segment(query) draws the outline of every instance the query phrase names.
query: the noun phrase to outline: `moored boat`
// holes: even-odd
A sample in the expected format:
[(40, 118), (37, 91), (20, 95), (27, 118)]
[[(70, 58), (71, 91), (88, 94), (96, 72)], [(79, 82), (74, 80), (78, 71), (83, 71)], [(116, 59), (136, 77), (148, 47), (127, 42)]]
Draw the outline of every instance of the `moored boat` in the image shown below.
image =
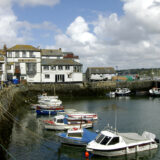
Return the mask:
[(152, 96), (160, 96), (160, 88), (155, 87), (149, 90), (149, 94)]
[(131, 90), (127, 88), (117, 88), (115, 92), (115, 95), (118, 96), (123, 96), (130, 95), (131, 94)]
[(144, 131), (142, 135), (140, 135), (136, 133), (122, 133), (114, 132), (110, 130), (104, 130), (100, 132), (100, 133), (96, 138), (87, 145), (86, 150), (92, 153), (93, 154), (103, 156), (109, 156), (107, 157), (115, 156), (128, 155), (126, 154), (136, 153), (148, 150), (150, 150), (158, 148), (158, 143), (157, 145), (156, 136), (152, 133)]
[(97, 120), (98, 119), (98, 115), (94, 113), (80, 112), (72, 112), (74, 113), (69, 113), (67, 114), (68, 118), (73, 118), (82, 119), (86, 119), (84, 118), (89, 119)]
[(85, 146), (97, 136), (97, 133), (92, 132), (84, 128), (71, 128), (73, 129), (68, 129), (67, 132), (63, 133), (56, 134), (60, 137), (60, 139), (61, 143), (70, 145), (79, 146)]
[(52, 119), (54, 120), (45, 120), (44, 123), (44, 128), (50, 130), (66, 130), (72, 128), (89, 128), (93, 127), (93, 122), (91, 121), (75, 121), (77, 122), (69, 121), (67, 120), (64, 115), (59, 115), (57, 116), (56, 116)]

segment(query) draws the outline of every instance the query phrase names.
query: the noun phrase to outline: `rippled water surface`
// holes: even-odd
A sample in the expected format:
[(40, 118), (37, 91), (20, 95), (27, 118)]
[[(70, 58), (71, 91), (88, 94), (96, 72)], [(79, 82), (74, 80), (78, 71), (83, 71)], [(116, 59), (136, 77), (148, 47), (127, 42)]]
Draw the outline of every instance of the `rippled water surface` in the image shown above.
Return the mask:
[[(158, 139), (160, 136), (160, 98), (142, 97), (126, 97), (110, 98), (104, 97), (106, 98), (95, 98), (63, 99), (63, 103), (66, 109), (72, 108), (79, 111), (83, 111), (94, 112), (98, 114), (99, 120), (94, 124), (93, 131), (103, 129), (108, 123), (113, 126), (115, 126), (115, 117), (117, 117), (117, 128), (119, 132), (136, 132), (140, 134), (145, 130), (156, 134)], [(9, 145), (8, 151), (18, 160), (75, 160), (84, 159), (84, 148), (74, 147), (62, 145), (56, 135), (59, 131), (50, 131), (44, 130), (42, 123), (43, 120), (50, 117), (45, 116), (37, 117), (34, 111), (30, 110), (30, 106), (23, 108), (19, 109), (16, 116), (17, 123), (15, 122), (12, 130), (11, 141)], [(159, 149), (156, 151), (148, 151), (140, 154), (114, 158), (110, 158), (93, 156), (91, 159), (96, 160), (102, 159), (103, 160), (107, 159), (122, 160), (160, 160), (160, 153)]]

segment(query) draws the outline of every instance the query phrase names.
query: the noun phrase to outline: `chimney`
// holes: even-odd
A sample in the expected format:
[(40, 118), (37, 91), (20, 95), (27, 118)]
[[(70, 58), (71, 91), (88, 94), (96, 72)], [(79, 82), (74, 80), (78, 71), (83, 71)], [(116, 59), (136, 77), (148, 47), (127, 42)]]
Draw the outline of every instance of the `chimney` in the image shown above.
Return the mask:
[(59, 51), (62, 51), (61, 47), (60, 49), (59, 47)]
[(7, 47), (6, 44), (4, 44), (3, 49), (5, 51), (7, 51)]

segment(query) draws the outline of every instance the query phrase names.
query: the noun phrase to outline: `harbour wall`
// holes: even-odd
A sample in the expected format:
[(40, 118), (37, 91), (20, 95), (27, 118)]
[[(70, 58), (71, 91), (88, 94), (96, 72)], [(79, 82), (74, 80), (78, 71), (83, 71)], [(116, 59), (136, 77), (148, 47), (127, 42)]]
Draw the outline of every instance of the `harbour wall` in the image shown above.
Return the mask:
[(117, 88), (122, 88), (126, 87), (130, 89), (131, 89), (132, 92), (136, 92), (147, 91), (154, 86), (155, 86), (155, 82), (153, 81), (140, 81), (122, 82), (108, 81), (104, 81), (102, 82), (92, 82), (86, 83), (88, 82), (78, 83), (60, 83), (56, 84), (52, 83), (38, 84), (27, 84), (27, 87), (29, 91), (42, 92), (48, 92), (53, 94), (55, 93), (59, 95), (66, 96), (91, 96), (95, 95), (95, 96), (99, 95), (103, 95), (102, 96), (111, 91), (113, 91)]
[(26, 105), (27, 105), (26, 101), (28, 92), (27, 91), (23, 86), (19, 86), (11, 85), (11, 86), (3, 88), (4, 89), (0, 90), (0, 159), (8, 159), (7, 157), (7, 153), (5, 149), (8, 148), (8, 145), (10, 141), (10, 136), (12, 132), (13, 124), (14, 120), (15, 121), (17, 120), (14, 118), (16, 113), (20, 107), (24, 107), (26, 103)]

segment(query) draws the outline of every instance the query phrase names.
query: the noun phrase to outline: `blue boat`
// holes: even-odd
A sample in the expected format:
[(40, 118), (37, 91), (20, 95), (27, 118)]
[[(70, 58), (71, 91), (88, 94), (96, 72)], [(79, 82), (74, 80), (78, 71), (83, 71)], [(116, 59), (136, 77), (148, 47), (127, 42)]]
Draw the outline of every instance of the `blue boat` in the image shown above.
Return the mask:
[(79, 146), (85, 146), (91, 141), (95, 139), (97, 135), (97, 133), (90, 131), (84, 128), (75, 128), (68, 130), (67, 133), (61, 133), (57, 134), (58, 138), (59, 136), (60, 138), (61, 143), (70, 145)]
[(37, 109), (36, 111), (37, 115), (57, 115), (57, 112), (64, 112), (64, 110), (49, 110)]

